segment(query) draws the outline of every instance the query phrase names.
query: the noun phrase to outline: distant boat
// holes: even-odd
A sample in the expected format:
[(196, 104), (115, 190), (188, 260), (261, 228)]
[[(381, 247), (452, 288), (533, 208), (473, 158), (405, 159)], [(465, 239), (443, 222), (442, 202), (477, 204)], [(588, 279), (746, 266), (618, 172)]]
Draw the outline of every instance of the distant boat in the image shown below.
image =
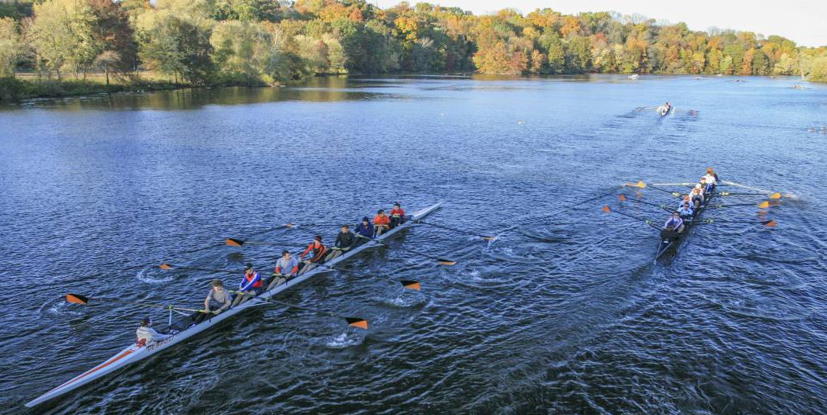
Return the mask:
[(628, 75), (628, 79), (633, 80), (638, 80), (639, 76), (639, 74), (634, 74), (629, 76)]

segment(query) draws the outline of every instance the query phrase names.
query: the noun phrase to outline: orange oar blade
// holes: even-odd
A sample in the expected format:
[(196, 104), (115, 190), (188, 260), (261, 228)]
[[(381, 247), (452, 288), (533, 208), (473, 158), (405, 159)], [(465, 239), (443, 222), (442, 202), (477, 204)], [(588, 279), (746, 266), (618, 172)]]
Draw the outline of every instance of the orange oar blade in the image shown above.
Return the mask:
[(421, 290), (421, 286), (420, 282), (411, 280), (403, 280), (399, 282), (402, 284), (403, 288), (408, 289), (419, 291)]
[(606, 204), (602, 210), (606, 213), (610, 213), (611, 211), (610, 207), (607, 205)]
[(776, 227), (776, 222), (774, 220), (770, 220), (770, 221), (764, 223), (765, 226), (770, 227)]
[(170, 264), (166, 263), (162, 263), (164, 264), (159, 265), (159, 269), (160, 268), (164, 270), (172, 270), (173, 268)]
[(774, 193), (768, 198), (773, 199), (779, 199), (783, 196), (779, 193)]
[(770, 205), (771, 204), (767, 201), (763, 201), (765, 202), (762, 202), (757, 206), (761, 209), (765, 209), (769, 207)]
[(225, 242), (227, 246), (241, 247), (244, 245), (244, 241), (242, 240), (237, 239), (233, 238), (227, 238)]
[(444, 259), (438, 258), (437, 261), (439, 264), (447, 266), (452, 266), (456, 265), (457, 262), (455, 261)]
[(367, 320), (360, 318), (345, 318), (346, 322), (347, 320), (348, 325), (359, 328), (365, 330), (367, 330), (369, 326)]
[(67, 302), (72, 303), (81, 304), (85, 305), (88, 304), (88, 298), (84, 296), (75, 294), (67, 294), (66, 298)]
[(619, 198), (620, 201), (626, 201), (627, 199), (624, 194), (620, 194), (618, 198)]

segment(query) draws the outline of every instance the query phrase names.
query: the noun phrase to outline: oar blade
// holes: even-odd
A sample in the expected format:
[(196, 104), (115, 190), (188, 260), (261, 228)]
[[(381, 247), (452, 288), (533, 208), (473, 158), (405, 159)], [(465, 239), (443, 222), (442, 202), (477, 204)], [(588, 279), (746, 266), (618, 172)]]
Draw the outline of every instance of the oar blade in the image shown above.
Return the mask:
[(762, 222), (766, 227), (776, 227), (776, 222), (773, 220), (768, 220), (770, 221), (766, 221)]
[(762, 202), (757, 206), (761, 209), (765, 209), (769, 207), (770, 205), (769, 201), (766, 201)]
[(168, 270), (172, 270), (174, 267), (171, 265), (167, 263), (163, 263), (157, 267), (161, 268), (159, 269)]
[(448, 266), (453, 266), (457, 264), (457, 262), (456, 261), (448, 260), (450, 259), (437, 258), (437, 262), (441, 265)]
[(772, 199), (776, 199), (776, 200), (781, 198), (782, 197), (781, 193), (774, 193), (768, 198)]
[(296, 224), (292, 223), (286, 223), (285, 226), (286, 228), (291, 229), (297, 226)]
[(346, 317), (345, 319), (348, 324), (348, 325), (365, 330), (369, 329), (369, 324), (367, 320), (366, 319), (351, 317)]
[(624, 194), (620, 194), (618, 198), (622, 202), (627, 200), (626, 196)]
[(421, 283), (417, 281), (411, 280), (402, 280), (400, 282), (403, 287), (403, 288), (418, 291), (422, 290), (421, 289)]
[(486, 241), (492, 241), (497, 239), (496, 237), (492, 236), (484, 236), (482, 239)]
[(609, 206), (607, 205), (605, 205), (602, 210), (603, 212), (607, 213), (611, 213), (611, 210)]
[(225, 242), (227, 246), (239, 247), (243, 247), (243, 246), (245, 242), (246, 241), (234, 238), (227, 238)]
[(640, 181), (637, 183), (637, 187), (643, 189), (645, 189), (647, 186), (644, 182)]
[(72, 303), (85, 305), (88, 304), (89, 298), (81, 295), (75, 294), (67, 294), (66, 298), (67, 302)]

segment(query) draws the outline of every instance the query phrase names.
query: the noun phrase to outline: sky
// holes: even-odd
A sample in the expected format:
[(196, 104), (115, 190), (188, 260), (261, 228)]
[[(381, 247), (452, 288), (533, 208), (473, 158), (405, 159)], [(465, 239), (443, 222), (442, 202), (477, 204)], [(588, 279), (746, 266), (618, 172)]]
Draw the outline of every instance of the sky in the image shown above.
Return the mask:
[[(657, 20), (666, 20), (672, 23), (684, 22), (693, 30), (706, 30), (711, 27), (759, 33), (766, 36), (778, 35), (791, 39), (802, 46), (827, 46), (827, 0), (746, 1), (742, 0), (695, 0), (686, 2), (641, 0), (580, 0), (576, 1), (552, 0), (428, 0), (429, 3), (450, 7), (459, 7), (477, 14), (489, 13), (508, 7), (514, 8), (524, 13), (530, 12), (537, 8), (550, 8), (566, 14), (574, 14), (591, 11), (615, 11), (625, 14), (638, 13)], [(368, 0), (372, 3), (384, 8), (397, 4), (402, 0)], [(408, 0), (410, 4), (416, 4), (418, 0)]]

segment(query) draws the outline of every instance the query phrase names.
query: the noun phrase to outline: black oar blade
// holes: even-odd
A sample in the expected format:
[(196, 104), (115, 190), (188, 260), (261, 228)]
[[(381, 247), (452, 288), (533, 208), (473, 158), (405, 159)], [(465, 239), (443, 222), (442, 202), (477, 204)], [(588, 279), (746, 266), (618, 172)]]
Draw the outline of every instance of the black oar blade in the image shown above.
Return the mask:
[(239, 247), (243, 247), (245, 241), (243, 240), (232, 238), (227, 238), (225, 242), (227, 246)]
[(351, 317), (346, 317), (345, 319), (348, 324), (348, 325), (365, 330), (367, 330), (369, 326), (368, 322), (366, 319)]
[(88, 304), (89, 298), (81, 295), (75, 294), (67, 294), (66, 298), (67, 302), (71, 303), (82, 304), (84, 305)]
[(171, 265), (167, 263), (162, 263), (162, 264), (158, 266), (160, 268), (164, 270), (172, 270), (174, 267)]
[(421, 286), (420, 282), (412, 280), (402, 280), (400, 282), (403, 287), (403, 288), (412, 290), (419, 291), (421, 290)]
[(450, 260), (449, 259), (437, 258), (437, 262), (442, 265), (447, 266), (453, 266), (458, 262)]

